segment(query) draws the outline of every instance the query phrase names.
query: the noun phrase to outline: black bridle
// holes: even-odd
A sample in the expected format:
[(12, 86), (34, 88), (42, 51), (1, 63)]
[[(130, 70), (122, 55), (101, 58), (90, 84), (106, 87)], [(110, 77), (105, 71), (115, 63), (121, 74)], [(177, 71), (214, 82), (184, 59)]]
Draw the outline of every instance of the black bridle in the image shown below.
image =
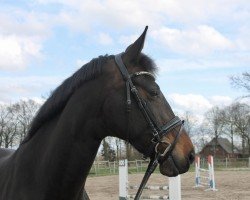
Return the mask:
[[(154, 159), (151, 159), (146, 172), (135, 197), (135, 200), (139, 200), (142, 192), (150, 176), (155, 170), (159, 163), (159, 159), (162, 157), (168, 158), (171, 154), (176, 144), (181, 133), (181, 129), (184, 122), (177, 116), (173, 118), (167, 123), (160, 127), (155, 120), (153, 115), (151, 111), (144, 100), (141, 98), (137, 89), (133, 83), (132, 78), (136, 76), (145, 75), (150, 76), (154, 78), (154, 76), (152, 73), (144, 71), (136, 72), (130, 75), (125, 65), (122, 60), (122, 53), (115, 56), (115, 61), (119, 69), (126, 84), (127, 103), (127, 112), (129, 113), (131, 109), (131, 98), (130, 93), (132, 93), (142, 113), (151, 129), (153, 137), (151, 140), (155, 148), (155, 154)], [(177, 132), (176, 136), (172, 144), (162, 141), (163, 136), (170, 132), (172, 130)], [(163, 152), (158, 152), (158, 146), (162, 143), (168, 144)], [(180, 125), (179, 131), (174, 130)]]

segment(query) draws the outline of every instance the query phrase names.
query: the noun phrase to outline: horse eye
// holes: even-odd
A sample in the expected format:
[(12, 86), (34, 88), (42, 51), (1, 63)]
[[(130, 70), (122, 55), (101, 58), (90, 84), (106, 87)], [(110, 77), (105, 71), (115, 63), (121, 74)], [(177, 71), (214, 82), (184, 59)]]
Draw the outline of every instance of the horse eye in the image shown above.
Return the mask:
[(159, 92), (155, 90), (153, 91), (151, 91), (150, 94), (151, 96), (155, 97), (159, 95)]

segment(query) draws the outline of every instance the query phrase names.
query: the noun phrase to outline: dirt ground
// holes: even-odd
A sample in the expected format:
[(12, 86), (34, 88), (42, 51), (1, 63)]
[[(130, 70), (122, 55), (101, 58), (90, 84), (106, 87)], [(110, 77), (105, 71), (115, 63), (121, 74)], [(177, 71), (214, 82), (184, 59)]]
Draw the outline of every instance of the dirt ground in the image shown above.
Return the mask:
[[(195, 184), (194, 180), (195, 178), (195, 172), (189, 172), (181, 176), (181, 182), (182, 200), (208, 200), (212, 199), (221, 200), (250, 200), (250, 171), (215, 171), (215, 177), (216, 187), (219, 191), (204, 191), (205, 188), (192, 188)], [(111, 175), (113, 176), (93, 177), (88, 177), (86, 185), (86, 190), (91, 200), (118, 200), (118, 190), (119, 185), (118, 180), (118, 175)], [(159, 174), (153, 174), (149, 182), (149, 185), (164, 185), (164, 183), (168, 182), (168, 178), (165, 177)], [(129, 183), (133, 185), (138, 184), (141, 180), (144, 174), (135, 174), (133, 175), (129, 175)], [(150, 195), (164, 195), (164, 191), (151, 191)], [(131, 194), (135, 194), (136, 191), (130, 191)], [(147, 192), (143, 192), (144, 195), (148, 194)]]

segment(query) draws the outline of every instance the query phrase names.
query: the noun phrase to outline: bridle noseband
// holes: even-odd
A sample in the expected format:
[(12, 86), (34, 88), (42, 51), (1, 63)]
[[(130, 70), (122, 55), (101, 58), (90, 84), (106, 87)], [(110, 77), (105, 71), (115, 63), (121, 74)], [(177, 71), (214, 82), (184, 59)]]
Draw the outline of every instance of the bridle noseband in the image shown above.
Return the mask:
[[(132, 93), (138, 105), (152, 132), (153, 137), (151, 141), (155, 147), (155, 155), (153, 160), (151, 159), (146, 172), (135, 197), (136, 200), (140, 198), (142, 192), (150, 176), (158, 165), (160, 157), (164, 157), (167, 159), (171, 154), (176, 144), (178, 139), (181, 134), (181, 129), (184, 122), (177, 116), (176, 116), (164, 125), (160, 127), (155, 120), (153, 115), (151, 111), (144, 100), (140, 97), (139, 93), (132, 80), (133, 77), (138, 76), (144, 75), (154, 77), (152, 73), (144, 71), (136, 72), (130, 75), (125, 65), (122, 60), (122, 53), (115, 56), (115, 61), (119, 69), (126, 84), (126, 90), (127, 100), (126, 102), (128, 114), (131, 110), (131, 97), (130, 93)], [(167, 143), (162, 141), (163, 136), (170, 132), (172, 130), (178, 132), (172, 144), (169, 143), (163, 152), (158, 152), (158, 146), (162, 143)], [(179, 131), (174, 130), (180, 125)]]

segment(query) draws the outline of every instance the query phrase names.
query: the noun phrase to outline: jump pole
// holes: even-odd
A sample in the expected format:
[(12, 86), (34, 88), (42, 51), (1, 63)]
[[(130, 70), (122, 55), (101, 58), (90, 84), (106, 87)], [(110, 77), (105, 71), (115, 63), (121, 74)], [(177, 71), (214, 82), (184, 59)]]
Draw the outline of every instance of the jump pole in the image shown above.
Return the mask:
[[(159, 195), (142, 196), (141, 199), (160, 199), (177, 200), (181, 200), (181, 180), (180, 176), (176, 176), (178, 177), (173, 177), (169, 178), (169, 186), (146, 186), (145, 189), (152, 190), (169, 190), (169, 195), (157, 196)], [(138, 189), (138, 186), (129, 186), (128, 177), (128, 164), (127, 160), (120, 160), (119, 163), (119, 200), (125, 200), (136, 197), (134, 196), (136, 195), (129, 195), (128, 193), (128, 189)]]

